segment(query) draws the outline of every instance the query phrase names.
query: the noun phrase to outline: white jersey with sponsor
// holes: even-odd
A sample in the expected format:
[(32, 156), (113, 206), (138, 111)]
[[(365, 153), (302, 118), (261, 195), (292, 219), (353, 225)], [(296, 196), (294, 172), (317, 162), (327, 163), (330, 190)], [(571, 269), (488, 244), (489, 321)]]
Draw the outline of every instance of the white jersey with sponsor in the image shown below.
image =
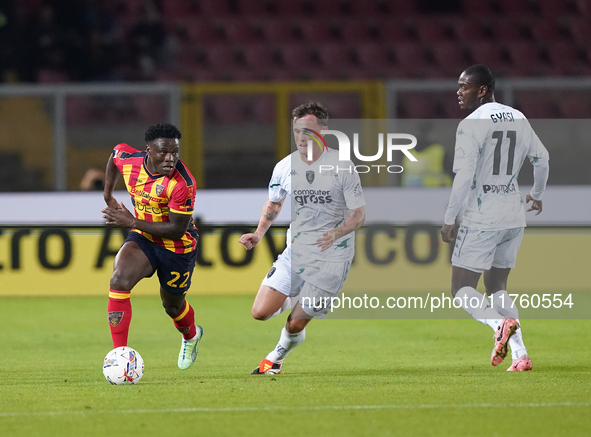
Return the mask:
[(300, 153), (296, 151), (279, 162), (275, 167), (269, 186), (269, 199), (274, 202), (279, 202), (289, 194), (292, 202), (292, 222), (288, 231), (288, 245), (291, 244), (292, 251), (307, 258), (328, 261), (349, 261), (354, 257), (355, 232), (350, 233), (336, 240), (330, 248), (321, 253), (317, 241), (324, 233), (337, 227), (349, 216), (350, 210), (364, 206), (365, 202), (358, 174), (354, 172), (352, 163), (339, 161), (338, 151), (328, 148), (319, 159), (310, 165), (302, 159)]
[(464, 169), (473, 172), (472, 184), (464, 204), (463, 224), (478, 230), (493, 230), (508, 229), (526, 226), (524, 203), (520, 194), (517, 178), (525, 158), (528, 157), (534, 166), (543, 161), (547, 162), (549, 158), (548, 152), (534, 131), (523, 113), (509, 106), (494, 102), (482, 105), (462, 121), (457, 127), (454, 162), (454, 173)]

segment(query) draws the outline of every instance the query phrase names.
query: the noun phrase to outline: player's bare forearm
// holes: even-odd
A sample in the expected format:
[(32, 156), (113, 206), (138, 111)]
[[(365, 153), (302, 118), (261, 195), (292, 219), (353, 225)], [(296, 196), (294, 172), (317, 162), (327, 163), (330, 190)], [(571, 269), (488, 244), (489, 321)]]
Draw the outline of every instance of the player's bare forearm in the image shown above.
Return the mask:
[(153, 222), (137, 219), (135, 219), (135, 225), (131, 227), (150, 233), (153, 235), (174, 240), (178, 240), (184, 236), (187, 230), (191, 217), (190, 215), (187, 215), (187, 220), (180, 223), (166, 222)]
[(106, 224), (129, 228), (137, 229), (159, 237), (175, 240), (182, 238), (186, 231), (191, 219), (191, 215), (187, 214), (180, 214), (169, 212), (169, 222), (155, 222), (138, 219), (120, 202), (117, 208), (107, 207), (102, 210), (103, 214), (103, 218), (107, 220)]
[(113, 161), (112, 156), (108, 160), (105, 172), (105, 184), (103, 193), (105, 202), (109, 207), (117, 209), (118, 202), (114, 199), (113, 194), (117, 181), (120, 175), (120, 173)]
[(352, 232), (356, 230), (362, 226), (365, 220), (365, 207), (361, 207), (350, 211), (349, 217), (340, 225), (336, 228), (334, 230), (337, 239)]
[(349, 215), (341, 225), (330, 231), (325, 232), (322, 237), (317, 240), (318, 245), (321, 247), (321, 251), (328, 249), (338, 239), (356, 230), (362, 226), (365, 220), (365, 206), (351, 210)]
[(257, 228), (256, 233), (263, 235), (267, 232), (278, 216), (282, 208), (285, 198), (279, 202), (273, 202), (268, 198), (263, 208), (262, 214)]
[(265, 203), (259, 223), (255, 232), (244, 234), (240, 237), (239, 241), (248, 251), (257, 245), (276, 219), (280, 212), (285, 199), (284, 199), (279, 202), (273, 202), (268, 199)]

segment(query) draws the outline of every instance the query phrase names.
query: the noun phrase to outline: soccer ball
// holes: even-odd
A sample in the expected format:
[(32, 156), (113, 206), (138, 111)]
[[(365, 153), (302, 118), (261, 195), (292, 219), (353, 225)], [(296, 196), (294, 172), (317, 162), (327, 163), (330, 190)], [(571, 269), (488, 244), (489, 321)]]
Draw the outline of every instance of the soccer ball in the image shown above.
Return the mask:
[(103, 368), (103, 373), (107, 381), (114, 385), (125, 385), (136, 384), (142, 378), (144, 371), (144, 363), (140, 354), (132, 348), (126, 346), (122, 346), (114, 349), (108, 353), (104, 359)]

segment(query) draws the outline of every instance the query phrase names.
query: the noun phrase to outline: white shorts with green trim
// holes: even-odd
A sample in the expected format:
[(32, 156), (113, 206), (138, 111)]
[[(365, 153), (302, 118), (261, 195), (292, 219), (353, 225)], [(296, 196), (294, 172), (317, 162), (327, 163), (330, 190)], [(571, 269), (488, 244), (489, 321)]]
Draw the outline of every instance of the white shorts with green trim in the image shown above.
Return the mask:
[(497, 231), (484, 231), (473, 229), (461, 224), (457, 235), (451, 261), (453, 266), (464, 268), (479, 273), (489, 270), (491, 267), (502, 268), (514, 268), (519, 249), (524, 233), (524, 227)]
[(335, 262), (310, 259), (297, 255), (293, 255), (289, 246), (277, 259), (263, 280), (261, 284), (270, 287), (289, 297), (297, 297), (303, 310), (311, 317), (323, 318), (330, 310), (331, 299), (338, 296), (350, 269), (351, 261)]

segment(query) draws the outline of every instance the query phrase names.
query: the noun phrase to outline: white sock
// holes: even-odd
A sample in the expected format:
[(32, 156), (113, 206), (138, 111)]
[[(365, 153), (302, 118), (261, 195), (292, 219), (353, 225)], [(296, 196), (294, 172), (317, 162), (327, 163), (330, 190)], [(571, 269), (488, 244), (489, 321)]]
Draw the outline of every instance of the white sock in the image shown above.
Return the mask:
[(491, 327), (495, 332), (502, 322), (504, 317), (491, 307), (486, 296), (477, 291), (472, 287), (466, 286), (457, 291), (455, 298), (461, 301), (462, 308), (470, 314), (477, 321)]
[(518, 319), (519, 317), (517, 308), (512, 299), (509, 295), (506, 290), (499, 290), (490, 296), (492, 307), (500, 314), (505, 317), (510, 318)]
[(197, 332), (195, 336), (189, 340), (185, 340), (188, 342), (191, 342), (195, 340), (199, 337), (199, 330), (197, 330)]
[(283, 312), (289, 309), (291, 309), (292, 300), (291, 297), (286, 297), (286, 298), (283, 304), (282, 305), (269, 319), (273, 318), (277, 316)]
[[(499, 290), (490, 296), (493, 308), (497, 310), (497, 312), (505, 317), (510, 317), (515, 319), (519, 322), (518, 310), (512, 299), (509, 295), (506, 290)], [(523, 355), (528, 353), (523, 341), (521, 328), (518, 328), (514, 335), (510, 338), (509, 343), (512, 359), (515, 360), (521, 357)]]
[(527, 350), (524, 344), (522, 336), (521, 328), (518, 328), (514, 334), (509, 341), (509, 345), (511, 349), (511, 354), (513, 361), (518, 359), (525, 354), (527, 354)]
[(283, 361), (292, 350), (304, 341), (305, 337), (305, 329), (301, 332), (292, 334), (287, 332), (286, 328), (284, 327), (281, 332), (281, 335), (278, 343), (274, 350), (267, 355), (266, 359), (277, 364), (281, 364)]

